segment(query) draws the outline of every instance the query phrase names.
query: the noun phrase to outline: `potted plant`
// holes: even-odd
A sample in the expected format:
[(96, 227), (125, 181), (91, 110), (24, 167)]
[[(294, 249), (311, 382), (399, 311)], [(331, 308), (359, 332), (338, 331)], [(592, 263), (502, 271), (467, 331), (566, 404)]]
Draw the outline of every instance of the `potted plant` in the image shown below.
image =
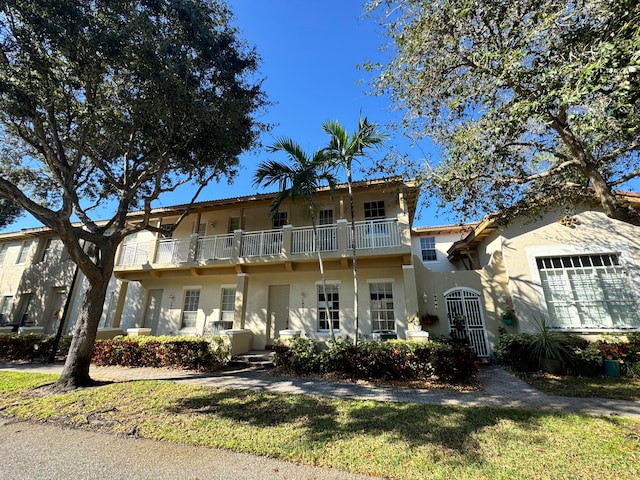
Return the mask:
[(465, 316), (462, 314), (456, 314), (453, 319), (453, 326), (458, 330), (464, 330), (465, 326)]
[(605, 375), (613, 377), (620, 377), (620, 366), (626, 354), (626, 346), (619, 343), (609, 343), (603, 340), (596, 343), (596, 347), (600, 352), (602, 354), (604, 371)]
[(416, 312), (415, 314), (410, 317), (409, 318), (409, 324), (413, 326), (413, 330), (418, 331), (422, 330), (422, 325), (421, 318), (419, 312)]
[(537, 321), (538, 327), (538, 331), (529, 337), (529, 347), (532, 360), (542, 370), (548, 373), (555, 374), (559, 374), (566, 370), (571, 363), (573, 359), (571, 346), (575, 343), (575, 337), (565, 333), (554, 331), (544, 318), (542, 321)]
[(513, 309), (508, 309), (504, 311), (500, 314), (500, 315), (505, 325), (513, 325), (516, 319), (516, 315)]
[(437, 320), (438, 322), (438, 316), (434, 314), (427, 314), (429, 313), (422, 315), (422, 319), (421, 317), (423, 327), (426, 326), (432, 326)]

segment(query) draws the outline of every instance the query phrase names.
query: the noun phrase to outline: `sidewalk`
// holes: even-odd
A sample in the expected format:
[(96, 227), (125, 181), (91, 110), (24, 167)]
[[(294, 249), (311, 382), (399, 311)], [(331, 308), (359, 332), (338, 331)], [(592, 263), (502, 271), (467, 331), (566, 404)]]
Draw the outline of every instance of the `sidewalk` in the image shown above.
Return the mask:
[[(479, 380), (482, 390), (475, 392), (464, 392), (371, 386), (347, 383), (338, 383), (314, 379), (276, 377), (267, 375), (262, 370), (232, 370), (214, 373), (203, 373), (187, 371), (149, 368), (91, 367), (92, 378), (99, 380), (122, 381), (145, 380), (165, 380), (179, 383), (236, 389), (250, 389), (279, 393), (302, 394), (343, 398), (352, 398), (440, 405), (530, 409), (538, 411), (583, 414), (595, 416), (614, 416), (640, 418), (640, 402), (594, 398), (577, 398), (547, 395), (535, 389), (498, 366), (483, 367), (479, 373)], [(63, 365), (0, 363), (0, 370), (7, 370), (52, 373), (60, 373)]]

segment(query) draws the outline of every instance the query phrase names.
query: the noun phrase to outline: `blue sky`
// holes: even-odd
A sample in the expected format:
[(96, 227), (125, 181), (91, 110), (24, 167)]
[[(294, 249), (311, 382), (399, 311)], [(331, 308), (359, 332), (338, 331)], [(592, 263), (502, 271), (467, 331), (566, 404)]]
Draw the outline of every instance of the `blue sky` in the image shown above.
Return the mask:
[[(274, 125), (273, 129), (262, 137), (263, 146), (271, 145), (279, 137), (291, 137), (310, 153), (326, 145), (328, 137), (320, 128), (325, 120), (339, 120), (350, 133), (356, 128), (360, 113), (382, 126), (400, 118), (400, 112), (391, 111), (388, 99), (368, 95), (370, 74), (357, 68), (358, 64), (383, 59), (380, 49), (385, 40), (382, 31), (373, 18), (362, 18), (362, 2), (354, 0), (297, 1), (293, 0), (228, 0), (242, 37), (255, 47), (262, 59), (259, 75), (265, 78), (263, 88), (272, 103), (260, 120)], [(256, 193), (252, 179), (257, 163), (269, 158), (284, 159), (275, 154), (267, 155), (264, 149), (244, 154), (241, 159), (243, 168), (230, 187), (227, 183), (207, 185), (200, 197), (201, 201)], [(437, 158), (437, 152), (428, 140), (421, 141), (418, 147), (412, 147), (411, 142), (400, 134), (389, 132), (391, 136), (386, 142), (386, 147), (392, 147), (417, 162), (422, 162), (426, 151)], [(423, 209), (415, 225), (435, 225), (456, 222), (443, 211), (435, 218), (434, 211)], [(163, 197), (153, 206), (165, 206), (187, 202), (190, 198), (190, 189), (184, 189)], [(26, 217), (4, 230), (12, 231), (39, 225), (34, 219)], [(358, 172), (353, 176), (357, 180), (365, 178), (364, 174)], [(384, 148), (375, 155), (379, 157), (387, 152)], [(108, 217), (108, 206), (102, 218)]]

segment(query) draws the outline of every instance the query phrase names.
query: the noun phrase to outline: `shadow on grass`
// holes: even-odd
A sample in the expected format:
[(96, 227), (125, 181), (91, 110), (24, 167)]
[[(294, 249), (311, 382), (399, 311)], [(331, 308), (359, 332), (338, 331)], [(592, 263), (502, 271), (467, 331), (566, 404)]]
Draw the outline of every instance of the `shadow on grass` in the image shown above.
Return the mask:
[(540, 418), (546, 414), (524, 410), (511, 410), (483, 407), (454, 407), (414, 404), (351, 400), (347, 401), (301, 395), (283, 395), (245, 391), (225, 390), (192, 397), (172, 406), (169, 410), (171, 414), (186, 415), (196, 414), (213, 417), (227, 419), (237, 423), (255, 427), (267, 428), (284, 424), (292, 426), (303, 432), (308, 444), (317, 444), (340, 440), (352, 441), (363, 435), (371, 437), (384, 436), (389, 439), (406, 442), (411, 447), (433, 444), (455, 451), (474, 462), (482, 462), (482, 458), (475, 453), (480, 449), (474, 434), (483, 429), (494, 426), (505, 420), (511, 421), (530, 431), (540, 428)]

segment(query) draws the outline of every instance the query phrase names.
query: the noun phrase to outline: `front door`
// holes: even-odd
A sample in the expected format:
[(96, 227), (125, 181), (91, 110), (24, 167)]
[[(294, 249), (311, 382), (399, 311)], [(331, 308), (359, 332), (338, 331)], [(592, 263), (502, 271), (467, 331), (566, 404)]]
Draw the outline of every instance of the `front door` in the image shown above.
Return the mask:
[(480, 302), (480, 293), (474, 290), (466, 288), (457, 288), (445, 292), (445, 296), (447, 316), (449, 323), (450, 334), (454, 338), (463, 338), (468, 339), (472, 348), (478, 357), (489, 357), (489, 345)]
[(63, 288), (57, 288), (52, 291), (52, 295), (48, 309), (47, 322), (45, 328), (44, 333), (56, 333), (60, 322), (63, 316), (63, 303), (66, 297), (66, 290)]
[(267, 344), (272, 344), (274, 339), (279, 337), (279, 331), (289, 328), (289, 285), (271, 285), (269, 289), (267, 328)]
[(145, 316), (143, 324), (143, 327), (151, 328), (151, 334), (156, 336), (157, 332), (158, 323), (160, 312), (160, 307), (163, 293), (163, 289), (153, 289), (149, 291), (145, 312)]

